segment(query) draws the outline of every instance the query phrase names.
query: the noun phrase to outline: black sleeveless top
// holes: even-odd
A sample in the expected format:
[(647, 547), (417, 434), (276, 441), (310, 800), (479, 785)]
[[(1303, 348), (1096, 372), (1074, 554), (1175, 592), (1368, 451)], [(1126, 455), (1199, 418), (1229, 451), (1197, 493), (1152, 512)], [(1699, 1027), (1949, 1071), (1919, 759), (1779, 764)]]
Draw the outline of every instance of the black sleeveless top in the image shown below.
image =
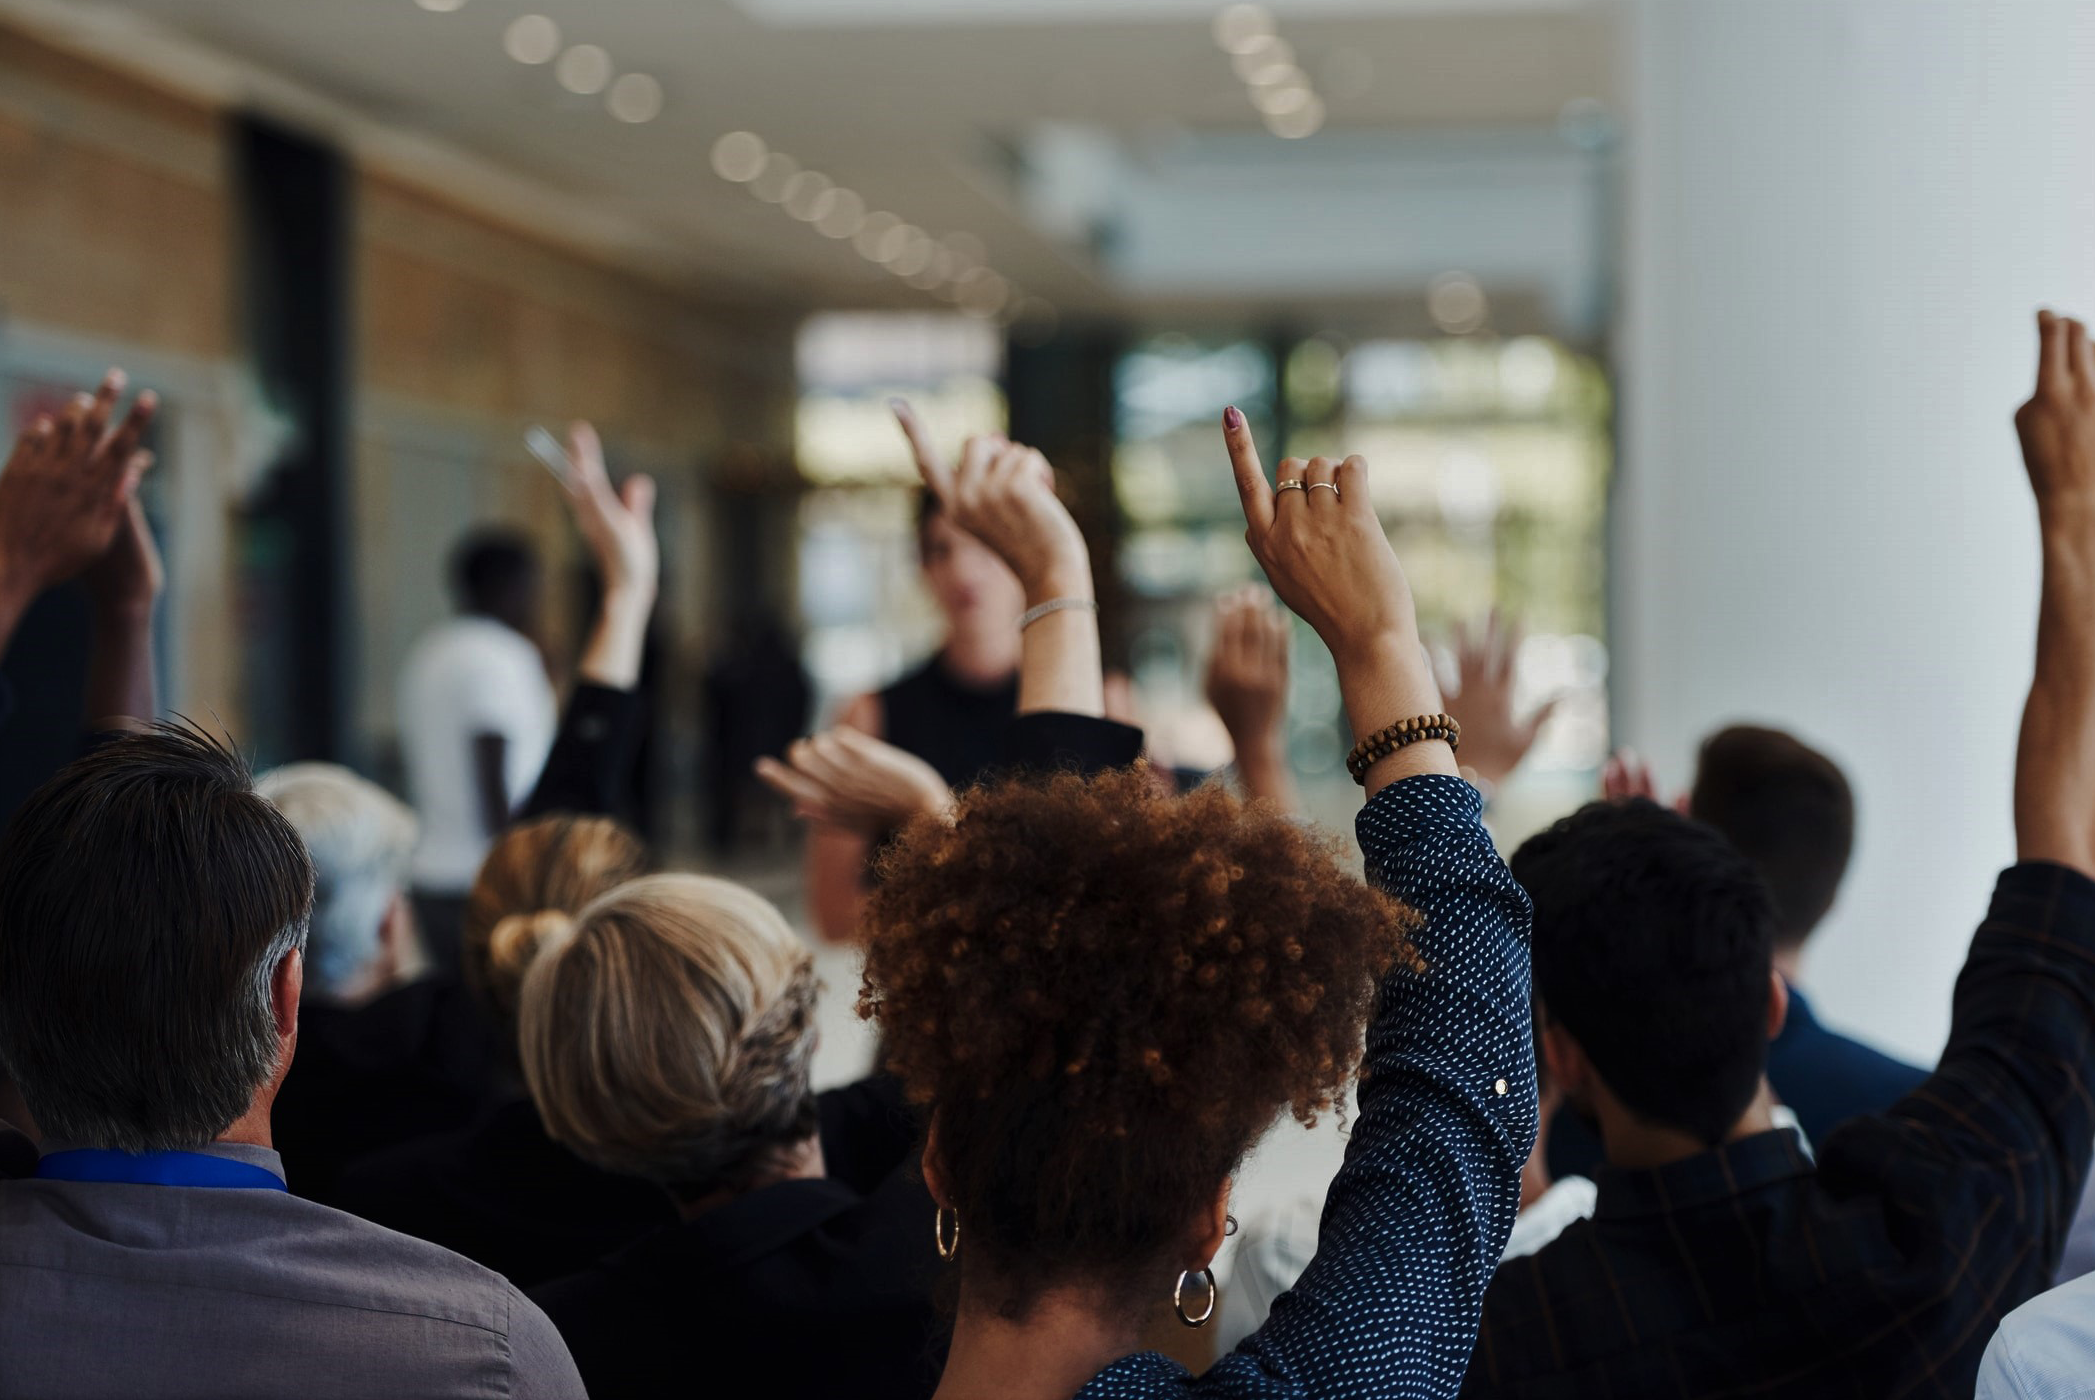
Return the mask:
[(952, 677), (936, 655), (880, 692), (886, 741), (929, 762), (954, 790), (965, 788), (997, 766), (1007, 726), (1015, 715), (1019, 689), (1017, 673), (989, 689), (972, 689)]

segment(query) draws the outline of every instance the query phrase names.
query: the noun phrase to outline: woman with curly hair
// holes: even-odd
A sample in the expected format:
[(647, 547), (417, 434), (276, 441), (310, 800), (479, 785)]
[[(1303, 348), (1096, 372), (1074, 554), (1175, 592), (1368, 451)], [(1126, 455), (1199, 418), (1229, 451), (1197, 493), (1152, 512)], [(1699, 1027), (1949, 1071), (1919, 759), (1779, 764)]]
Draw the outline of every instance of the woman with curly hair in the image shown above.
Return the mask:
[[(1330, 647), (1360, 746), (1354, 767), (1369, 795), (1357, 829), (1374, 889), (1345, 873), (1335, 851), (1264, 808), (1212, 791), (1172, 799), (1131, 774), (983, 791), (963, 799), (950, 823), (913, 826), (886, 858), (873, 904), (862, 1010), (880, 1021), (890, 1065), (930, 1115), (923, 1160), (939, 1250), (957, 1271), (958, 1310), (939, 1398), (1455, 1395), (1475, 1339), (1481, 1299), (1517, 1211), (1520, 1172), (1537, 1128), (1526, 965), (1529, 906), (1481, 828), (1479, 795), (1458, 776), (1439, 693), (1420, 646), (1409, 589), (1373, 511), (1364, 461), (1285, 461), (1270, 488), (1240, 413), (1224, 419), (1253, 549), (1279, 594)], [(1337, 1105), (1354, 1077), (1363, 1028), (1367, 1046), (1350, 1151), (1328, 1194), (1318, 1255), (1264, 1326), (1198, 1380), (1139, 1341), (1150, 1307), (1168, 1296), (1194, 1327), (1214, 1311), (1212, 1273), (1236, 1165), (1283, 1109), (1306, 1120)], [(1088, 631), (1092, 665), (1036, 676), (1029, 651), (1021, 708), (1101, 713), (1088, 561), (1039, 464), (990, 449), (970, 452), (956, 479), (932, 481), (965, 528), (1004, 556), (1026, 587), (1032, 627)]]

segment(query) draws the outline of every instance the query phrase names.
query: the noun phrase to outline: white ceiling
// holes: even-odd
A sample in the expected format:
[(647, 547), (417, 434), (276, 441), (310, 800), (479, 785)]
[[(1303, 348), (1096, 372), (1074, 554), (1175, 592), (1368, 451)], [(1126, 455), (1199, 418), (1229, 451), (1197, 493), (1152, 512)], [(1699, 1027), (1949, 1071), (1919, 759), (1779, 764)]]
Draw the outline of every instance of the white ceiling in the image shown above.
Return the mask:
[[(1298, 167), (1283, 196), (1314, 205), (1318, 185), (1373, 176), (1357, 157), (1364, 138), (1507, 128), (1548, 131), (1569, 102), (1612, 98), (1612, 40), (1605, 6), (1577, 0), (1279, 0), (1270, 7), (1313, 80), (1343, 64), (1361, 91), (1329, 93), (1326, 132), (1294, 143), (1268, 135), (1211, 32), (1213, 0), (466, 0), (456, 12), (428, 12), (414, 0), (69, 0), (68, 11), (109, 8), (217, 51), (293, 82), (370, 121), (432, 138), (543, 187), (580, 210), (632, 224), (703, 283), (820, 303), (934, 305), (933, 299), (711, 172), (707, 152), (722, 133), (743, 128), (935, 235), (974, 234), (999, 272), (1070, 313), (1116, 308), (1143, 296), (1089, 248), (1042, 231), (1017, 171), (1040, 132), (1074, 126), (1105, 134), (1135, 172), (1168, 166), (1176, 151), (1251, 148), (1244, 200), (1261, 201), (1275, 160)], [(549, 67), (524, 67), (503, 53), (504, 29), (526, 12), (551, 16), (568, 42), (602, 45), (620, 71), (653, 74), (666, 93), (660, 118), (637, 127), (612, 119), (600, 100), (565, 93)], [(1264, 294), (1256, 268), (1209, 300), (1257, 302)]]

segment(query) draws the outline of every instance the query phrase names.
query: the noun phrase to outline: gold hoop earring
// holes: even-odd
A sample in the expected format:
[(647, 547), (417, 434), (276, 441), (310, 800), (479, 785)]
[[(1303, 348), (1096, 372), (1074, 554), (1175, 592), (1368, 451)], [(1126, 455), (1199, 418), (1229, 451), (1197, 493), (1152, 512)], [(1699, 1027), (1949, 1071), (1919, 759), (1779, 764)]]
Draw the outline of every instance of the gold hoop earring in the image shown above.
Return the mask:
[(938, 1254), (942, 1260), (950, 1261), (957, 1255), (960, 1242), (960, 1226), (957, 1211), (952, 1212), (952, 1222), (951, 1239), (949, 1244), (945, 1224), (947, 1208), (940, 1206), (935, 1209), (934, 1222), (935, 1242)]
[(1207, 1292), (1205, 1309), (1196, 1316), (1189, 1314), (1184, 1301), (1184, 1292), (1187, 1280), (1195, 1275), (1187, 1270), (1180, 1274), (1173, 1295), (1174, 1308), (1181, 1323), (1187, 1327), (1197, 1329), (1206, 1325), (1214, 1315), (1218, 1300), (1218, 1292), (1212, 1269), (1204, 1268), (1197, 1272), (1205, 1281)]

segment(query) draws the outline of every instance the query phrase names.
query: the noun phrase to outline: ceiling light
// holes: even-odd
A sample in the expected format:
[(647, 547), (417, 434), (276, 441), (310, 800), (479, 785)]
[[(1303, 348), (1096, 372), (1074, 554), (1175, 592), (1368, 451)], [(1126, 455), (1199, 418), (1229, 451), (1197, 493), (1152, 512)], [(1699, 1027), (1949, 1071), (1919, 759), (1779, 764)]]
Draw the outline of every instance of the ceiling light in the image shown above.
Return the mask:
[(1300, 139), (1314, 134), (1323, 127), (1326, 115), (1324, 104), (1313, 95), (1306, 104), (1290, 112), (1270, 114), (1267, 118), (1267, 127), (1274, 135), (1287, 139)]
[(620, 77), (611, 85), (605, 102), (610, 115), (623, 122), (637, 124), (651, 121), (660, 114), (663, 104), (663, 91), (659, 82), (649, 74), (629, 73)]
[(1218, 46), (1231, 53), (1241, 53), (1260, 40), (1271, 36), (1273, 28), (1272, 15), (1260, 4), (1240, 3), (1231, 5), (1219, 12), (1213, 24), (1213, 35)]
[(560, 56), (556, 66), (556, 77), (563, 87), (578, 95), (593, 95), (603, 90), (611, 80), (614, 69), (610, 55), (602, 47), (591, 44), (580, 44), (570, 48)]
[(503, 42), (505, 51), (513, 59), (526, 65), (539, 65), (549, 62), (560, 51), (561, 35), (557, 24), (546, 15), (528, 14), (515, 19), (506, 29)]
[(813, 222), (827, 212), (834, 195), (834, 183), (827, 176), (815, 171), (803, 170), (794, 176), (787, 184), (782, 204), (789, 215), (803, 222)]
[(760, 137), (749, 131), (736, 131), (724, 135), (715, 142), (711, 154), (712, 169), (723, 178), (738, 183), (747, 183), (754, 180), (762, 173), (769, 151)]
[(759, 174), (751, 184), (752, 193), (759, 199), (774, 204), (782, 202), (793, 179), (799, 172), (800, 168), (797, 162), (783, 153), (773, 152), (767, 157)]
[(979, 269), (964, 278), (959, 285), (961, 308), (969, 314), (986, 317), (993, 316), (1005, 308), (1011, 297), (1011, 286), (1005, 278), (987, 269)]
[(1488, 300), (1478, 280), (1469, 273), (1456, 271), (1441, 274), (1429, 283), (1426, 300), (1429, 313), (1440, 329), (1450, 334), (1468, 334), (1482, 328), (1488, 315)]
[(855, 237), (855, 246), (862, 255), (873, 261), (885, 261), (884, 250), (890, 234), (904, 227), (903, 222), (897, 215), (884, 211), (877, 211), (866, 216)]
[(1278, 116), (1298, 112), (1317, 100), (1313, 91), (1303, 83), (1292, 83), (1286, 85), (1257, 87), (1252, 90), (1251, 99), (1254, 106), (1269, 116)]
[(814, 224), (818, 231), (831, 238), (848, 239), (856, 235), (866, 219), (865, 201), (855, 191), (840, 187), (833, 190), (828, 209), (816, 217)]
[(426, 11), (441, 13), (455, 12), (463, 7), (467, 0), (416, 0), (417, 4)]
[(895, 274), (906, 279), (920, 275), (929, 269), (935, 257), (933, 240), (923, 230), (910, 226), (906, 226), (896, 235), (891, 235), (895, 249), (885, 261)]
[(1233, 60), (1233, 65), (1239, 77), (1247, 83), (1261, 82), (1261, 75), (1294, 67), (1295, 60), (1294, 51), (1287, 41), (1268, 35), (1257, 46), (1237, 55)]

